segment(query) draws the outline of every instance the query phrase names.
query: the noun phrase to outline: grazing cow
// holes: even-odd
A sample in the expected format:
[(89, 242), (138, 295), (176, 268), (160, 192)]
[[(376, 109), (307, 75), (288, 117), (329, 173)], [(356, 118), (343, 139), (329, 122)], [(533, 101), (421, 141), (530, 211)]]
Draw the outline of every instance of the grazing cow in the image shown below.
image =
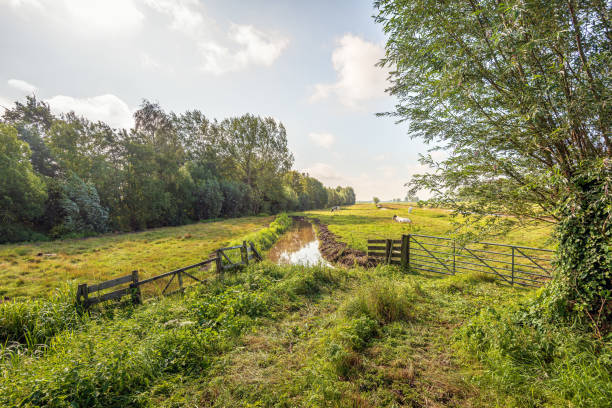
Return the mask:
[(393, 218), (394, 221), (401, 223), (407, 223), (409, 224), (413, 222), (408, 218), (400, 217), (399, 217), (396, 215), (394, 215)]
[(408, 212), (409, 213), (411, 213), (413, 209), (413, 207), (409, 207)]
[(331, 212), (337, 211), (341, 209), (340, 208), (339, 206), (334, 206), (331, 208)]

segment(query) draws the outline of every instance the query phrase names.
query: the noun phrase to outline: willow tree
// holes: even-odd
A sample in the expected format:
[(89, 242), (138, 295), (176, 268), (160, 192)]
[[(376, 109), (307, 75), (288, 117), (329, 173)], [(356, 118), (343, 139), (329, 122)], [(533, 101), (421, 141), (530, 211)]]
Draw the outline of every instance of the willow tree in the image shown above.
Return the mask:
[(486, 217), (492, 213), (512, 214), (519, 220), (538, 220), (556, 223), (558, 247), (554, 282), (540, 299), (552, 316), (584, 316), (599, 328), (609, 325), (612, 315), (612, 257), (611, 240), (612, 147), (611, 120), (612, 2), (604, 0), (456, 0), (381, 0), (375, 2), (378, 22), (382, 24), (387, 35), (386, 55), (381, 64), (392, 68), (390, 93), (398, 99), (395, 111), (389, 114), (409, 123), (410, 134), (448, 152), (448, 158), (435, 162), (430, 155), (422, 159), (436, 170), (414, 177), (409, 184), (414, 190), (426, 188), (434, 191), (438, 200), (484, 225), (510, 222), (508, 217)]

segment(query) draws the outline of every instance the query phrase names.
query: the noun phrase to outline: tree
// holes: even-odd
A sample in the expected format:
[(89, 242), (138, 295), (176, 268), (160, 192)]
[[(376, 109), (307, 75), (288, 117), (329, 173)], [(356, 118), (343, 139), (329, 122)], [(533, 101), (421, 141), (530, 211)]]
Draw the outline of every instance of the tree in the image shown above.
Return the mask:
[(221, 160), (225, 162), (226, 177), (237, 179), (247, 184), (255, 190), (262, 191), (276, 183), (276, 178), (290, 169), (293, 163), (293, 156), (288, 149), (286, 131), (282, 123), (277, 123), (273, 118), (262, 118), (248, 114), (243, 116), (224, 120), (221, 124), (221, 137), (220, 150)]
[(376, 206), (378, 206), (378, 205), (380, 201), (381, 200), (377, 197), (373, 197), (373, 201)]
[(30, 235), (30, 230), (33, 226), (33, 221), (43, 212), (43, 205), (46, 195), (43, 182), (34, 172), (30, 160), (31, 152), (27, 144), (18, 139), (16, 128), (0, 123), (0, 243), (28, 239)]
[(401, 121), (409, 121), (411, 137), (420, 137), (449, 153), (449, 157), (438, 164), (429, 155), (422, 160), (436, 169), (434, 173), (415, 176), (410, 183), (413, 193), (422, 188), (433, 191), (437, 200), (465, 215), (477, 225), (497, 228), (501, 222), (508, 226), (514, 221), (507, 217), (487, 217), (491, 213), (513, 214), (521, 222), (532, 220), (557, 223), (558, 248), (555, 280), (542, 299), (557, 317), (571, 311), (580, 311), (601, 326), (612, 319), (612, 255), (609, 250), (611, 237), (608, 217), (601, 215), (610, 209), (612, 143), (610, 129), (612, 114), (611, 94), (612, 28), (609, 18), (612, 8), (611, 3), (598, 0), (497, 1), (479, 0), (441, 2), (434, 0), (395, 1), (381, 0), (375, 2), (378, 12), (376, 20), (382, 24), (388, 36), (386, 55), (380, 64), (392, 67), (390, 93), (400, 101), (392, 114)]

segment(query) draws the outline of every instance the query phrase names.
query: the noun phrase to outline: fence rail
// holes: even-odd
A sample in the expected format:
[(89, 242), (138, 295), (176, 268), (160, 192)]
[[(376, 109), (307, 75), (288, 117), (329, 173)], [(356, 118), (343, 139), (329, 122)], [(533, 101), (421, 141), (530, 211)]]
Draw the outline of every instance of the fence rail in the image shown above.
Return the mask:
[(478, 272), (494, 275), (496, 279), (501, 280), (511, 285), (517, 285), (538, 287), (550, 280), (552, 273), (552, 250), (513, 245), (484, 242), (477, 242), (466, 244), (462, 244), (450, 238), (415, 234), (403, 235), (401, 240), (383, 239), (374, 239), (368, 240), (368, 257), (383, 263), (399, 265), (403, 267), (421, 271), (452, 275), (463, 272)]
[[(201, 285), (206, 281), (198, 278), (188, 271), (215, 263), (217, 272), (221, 273), (244, 265), (248, 265), (250, 261), (259, 261), (263, 259), (251, 241), (248, 246), (245, 240), (242, 245), (222, 248), (215, 251), (215, 257), (184, 267), (142, 280), (138, 279), (138, 271), (134, 271), (130, 274), (93, 285), (80, 284), (77, 289), (77, 302), (86, 308), (102, 302), (114, 299), (118, 300), (130, 294), (134, 303), (141, 303), (142, 297), (141, 286), (169, 278), (161, 291), (161, 295), (170, 295), (174, 293), (181, 292), (185, 290), (184, 278), (190, 279)], [(127, 283), (130, 285), (105, 293), (100, 292)], [(240, 261), (234, 260), (235, 256), (230, 251), (240, 250)], [(168, 292), (174, 282), (178, 285), (178, 289)]]

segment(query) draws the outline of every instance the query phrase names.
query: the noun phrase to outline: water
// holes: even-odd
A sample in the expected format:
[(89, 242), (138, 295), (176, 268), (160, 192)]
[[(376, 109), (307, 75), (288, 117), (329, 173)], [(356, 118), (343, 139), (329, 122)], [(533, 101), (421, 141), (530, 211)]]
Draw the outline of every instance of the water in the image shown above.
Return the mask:
[(330, 267), (330, 264), (323, 258), (319, 248), (319, 242), (316, 236), (315, 230), (311, 223), (304, 220), (295, 220), (293, 225), (289, 231), (285, 233), (269, 251), (267, 257), (273, 262), (280, 264), (311, 265), (321, 263)]

